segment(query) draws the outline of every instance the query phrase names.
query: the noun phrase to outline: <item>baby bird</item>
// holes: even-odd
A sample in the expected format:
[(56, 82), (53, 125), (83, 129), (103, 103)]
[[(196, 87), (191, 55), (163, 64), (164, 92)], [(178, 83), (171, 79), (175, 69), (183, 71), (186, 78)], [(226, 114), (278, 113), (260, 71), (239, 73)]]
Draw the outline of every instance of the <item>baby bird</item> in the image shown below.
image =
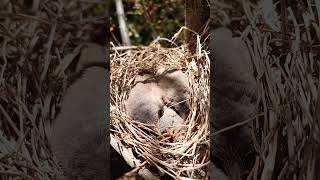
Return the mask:
[[(108, 160), (109, 148), (107, 147), (108, 137), (108, 124), (106, 108), (107, 96), (106, 90), (107, 88), (107, 71), (105, 66), (100, 66), (90, 65), (90, 61), (102, 64), (106, 64), (103, 48), (95, 45), (91, 46), (82, 52), (79, 62), (87, 64), (86, 69), (81, 69), (80, 76), (69, 88), (64, 96), (61, 107), (61, 112), (52, 124), (52, 131), (49, 138), (53, 152), (63, 169), (65, 178), (70, 179), (109, 179), (109, 165)], [(101, 56), (91, 56), (91, 54), (97, 54), (98, 51)]]
[(138, 76), (136, 79), (137, 83), (131, 90), (128, 98), (125, 103), (126, 109), (128, 113), (134, 120), (147, 124), (154, 125), (158, 123), (162, 109), (164, 105), (162, 98), (163, 92), (158, 86), (156, 81), (149, 78), (151, 75), (146, 75), (144, 76)]
[(216, 77), (214, 81), (215, 81), (215, 86), (217, 91), (223, 91), (224, 95), (237, 100), (244, 95), (251, 97), (256, 96), (256, 83), (253, 74), (253, 69), (251, 60), (250, 55), (247, 48), (243, 42), (241, 42), (240, 38), (232, 37), (232, 33), (229, 29), (225, 28), (218, 28), (212, 32), (212, 40), (210, 41), (210, 45), (213, 52), (212, 55), (216, 65), (215, 69), (215, 73)]
[[(217, 131), (248, 119), (252, 117), (256, 111), (256, 83), (254, 78), (252, 66), (248, 50), (238, 38), (233, 38), (231, 31), (225, 28), (220, 28), (211, 32), (212, 39), (210, 43), (210, 47), (213, 53), (212, 58), (215, 62), (214, 96), (211, 102), (213, 106), (213, 114), (211, 114), (211, 128), (213, 133)], [(211, 159), (215, 166), (221, 168), (221, 172), (225, 173), (225, 176), (233, 180), (240, 180), (246, 170), (250, 170), (251, 169), (254, 157), (254, 148), (253, 148), (249, 125), (244, 125), (246, 126), (237, 127), (223, 133), (214, 135), (211, 135), (211, 145), (212, 149), (211, 154)]]
[(82, 81), (76, 81), (68, 90), (62, 102), (62, 112), (55, 121), (53, 125), (53, 130), (51, 142), (53, 151), (57, 158), (61, 164), (66, 176), (71, 179), (75, 178), (80, 179), (85, 179), (89, 178), (98, 179), (104, 179), (107, 175), (107, 169), (108, 165), (107, 160), (107, 145), (106, 137), (107, 117), (105, 108), (106, 106), (106, 88), (105, 81), (106, 69), (99, 67), (93, 67), (86, 69), (81, 80)]
[(163, 113), (162, 117), (161, 117), (159, 122), (160, 126), (160, 130), (162, 133), (165, 129), (170, 128), (178, 128), (184, 123), (184, 119), (181, 118), (174, 110), (170, 108), (166, 108)]
[(87, 43), (83, 49), (82, 49), (78, 64), (77, 63), (76, 71), (78, 72), (85, 69), (90, 66), (105, 66), (106, 62), (106, 56), (105, 47), (97, 44), (95, 43)]
[(183, 118), (181, 119), (186, 119), (188, 114), (190, 110), (190, 105), (189, 100), (191, 96), (192, 91), (189, 85), (187, 77), (182, 71), (178, 70), (173, 70), (162, 73), (157, 78), (159, 86), (163, 91), (164, 92), (163, 99), (167, 106), (172, 108)]
[(210, 163), (209, 175), (211, 177), (208, 179), (217, 180), (231, 180), (230, 178), (226, 176), (224, 172), (223, 172), (218, 168), (211, 162)]

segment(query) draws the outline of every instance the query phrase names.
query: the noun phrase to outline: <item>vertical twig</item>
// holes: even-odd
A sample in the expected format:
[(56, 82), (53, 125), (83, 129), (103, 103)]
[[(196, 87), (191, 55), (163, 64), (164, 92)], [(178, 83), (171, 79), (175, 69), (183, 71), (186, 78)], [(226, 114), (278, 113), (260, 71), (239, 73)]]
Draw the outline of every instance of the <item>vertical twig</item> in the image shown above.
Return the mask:
[(121, 36), (123, 44), (126, 45), (130, 46), (131, 44), (127, 27), (126, 22), (122, 0), (115, 0), (116, 8), (116, 9), (118, 20), (120, 31)]

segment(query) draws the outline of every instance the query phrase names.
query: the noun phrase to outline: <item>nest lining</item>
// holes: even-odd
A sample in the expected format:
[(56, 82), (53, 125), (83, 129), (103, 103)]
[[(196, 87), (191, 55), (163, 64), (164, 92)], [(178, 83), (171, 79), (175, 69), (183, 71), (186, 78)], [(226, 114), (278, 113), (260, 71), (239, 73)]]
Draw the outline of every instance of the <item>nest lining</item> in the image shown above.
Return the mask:
[[(173, 48), (164, 48), (157, 44), (149, 46), (131, 49), (124, 51), (118, 51), (114, 49), (111, 55), (111, 70), (110, 75), (111, 85), (110, 104), (111, 138), (114, 144), (125, 149), (119, 148), (118, 152), (124, 156), (129, 165), (140, 170), (154, 166), (157, 170), (147, 172), (159, 177), (165, 173), (174, 178), (198, 178), (202, 179), (208, 177), (209, 145), (209, 129), (208, 125), (209, 105), (209, 64), (208, 53), (200, 48), (195, 54), (190, 53), (186, 45)], [(182, 70), (187, 76), (194, 95), (190, 98), (191, 110), (186, 120), (186, 126), (179, 131), (173, 132), (171, 139), (163, 138), (156, 129), (149, 125), (143, 124), (133, 120), (127, 115), (124, 103), (127, 98), (131, 88), (134, 86), (134, 79), (136, 75), (146, 72), (156, 74), (160, 67), (167, 70), (174, 69)], [(149, 177), (140, 172), (139, 174), (147, 178)], [(130, 152), (122, 154), (123, 151)]]

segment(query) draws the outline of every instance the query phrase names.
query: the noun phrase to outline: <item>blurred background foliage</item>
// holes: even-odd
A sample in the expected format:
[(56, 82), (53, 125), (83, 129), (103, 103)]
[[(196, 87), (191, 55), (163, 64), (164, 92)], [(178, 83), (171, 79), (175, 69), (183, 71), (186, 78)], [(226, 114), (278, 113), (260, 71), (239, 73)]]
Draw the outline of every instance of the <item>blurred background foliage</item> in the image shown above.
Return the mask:
[[(129, 32), (129, 34), (132, 45), (147, 45), (153, 40), (157, 38), (158, 36), (170, 39), (184, 24), (184, 0), (155, 0), (151, 1), (145, 0), (127, 0), (123, 1), (124, 9), (127, 21), (127, 25)], [(111, 7), (110, 24), (111, 22), (110, 30), (112, 34), (111, 40), (117, 45), (121, 45), (121, 39), (116, 12), (115, 3), (113, 2)]]

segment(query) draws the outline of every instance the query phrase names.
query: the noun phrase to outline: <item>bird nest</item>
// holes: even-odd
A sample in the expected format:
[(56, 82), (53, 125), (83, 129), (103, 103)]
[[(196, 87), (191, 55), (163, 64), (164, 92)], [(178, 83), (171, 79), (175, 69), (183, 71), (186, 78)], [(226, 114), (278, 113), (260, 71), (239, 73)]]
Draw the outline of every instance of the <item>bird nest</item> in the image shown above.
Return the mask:
[[(319, 151), (320, 147), (319, 138), (319, 117), (320, 101), (318, 97), (319, 89), (319, 72), (320, 67), (317, 61), (320, 57), (319, 41), (320, 37), (314, 33), (319, 31), (319, 26), (312, 26), (319, 23), (315, 20), (318, 9), (312, 9), (313, 0), (307, 0), (308, 7), (302, 14), (300, 8), (304, 6), (298, 1), (287, 2), (281, 1), (273, 1), (273, 8), (251, 1), (243, 1), (236, 3), (226, 2), (225, 4), (213, 3), (211, 11), (212, 26), (218, 26), (219, 22), (224, 22), (221, 17), (231, 20), (232, 30), (246, 42), (253, 61), (254, 70), (259, 90), (259, 97), (257, 102), (260, 116), (253, 121), (254, 137), (254, 145), (257, 153), (254, 165), (247, 179), (319, 179)], [(305, 14), (310, 14), (307, 19)], [(266, 18), (266, 14), (271, 15)]]
[[(201, 48), (201, 44), (198, 43), (196, 53), (191, 53), (188, 49), (186, 44), (178, 47), (168, 48), (161, 47), (157, 42), (147, 47), (131, 47), (127, 48), (119, 47), (113, 47), (111, 54), (111, 70), (110, 75), (111, 87), (110, 98), (111, 145), (126, 161), (138, 174), (146, 179), (157, 179), (164, 175), (179, 179), (184, 178), (198, 178), (203, 179), (208, 177), (209, 147), (209, 125), (208, 121), (209, 111), (209, 59), (207, 51)], [(186, 124), (182, 131), (175, 132), (168, 138), (151, 126), (135, 121), (126, 114), (125, 101), (128, 97), (130, 90), (134, 85), (134, 78), (141, 72), (155, 73), (159, 67), (169, 69), (178, 69), (182, 71), (187, 75), (193, 94), (190, 100), (191, 110), (186, 120)]]

